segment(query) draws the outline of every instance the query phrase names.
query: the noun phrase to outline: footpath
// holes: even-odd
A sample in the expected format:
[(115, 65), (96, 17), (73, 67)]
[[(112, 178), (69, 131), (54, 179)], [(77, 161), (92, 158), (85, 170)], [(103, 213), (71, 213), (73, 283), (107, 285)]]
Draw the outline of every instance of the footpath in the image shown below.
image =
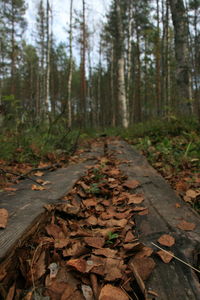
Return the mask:
[(16, 186), (18, 190), (0, 194), (0, 208), (5, 208), (9, 212), (8, 222), (6, 228), (0, 230), (0, 299), (20, 299), (29, 300), (37, 299), (110, 300), (146, 299), (175, 300), (200, 300), (200, 216), (177, 196), (166, 181), (150, 166), (144, 157), (124, 141), (116, 138), (102, 138), (95, 141), (76, 153), (76, 163), (70, 163), (68, 167), (47, 173), (42, 179), (47, 183), (44, 189), (32, 189), (33, 182), (25, 180)]

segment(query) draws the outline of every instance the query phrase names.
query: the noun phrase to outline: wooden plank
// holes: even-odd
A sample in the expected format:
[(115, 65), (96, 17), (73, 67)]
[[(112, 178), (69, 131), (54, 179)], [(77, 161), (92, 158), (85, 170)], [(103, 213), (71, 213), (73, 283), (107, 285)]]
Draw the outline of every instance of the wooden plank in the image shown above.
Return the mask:
[[(123, 141), (114, 141), (109, 144), (108, 150), (117, 153), (116, 158), (127, 162), (120, 164), (120, 168), (128, 177), (128, 179), (136, 179), (142, 184), (135, 192), (144, 193), (145, 197), (144, 206), (149, 208), (149, 214), (144, 216), (136, 216), (136, 228), (139, 238), (144, 244), (157, 250), (150, 242), (157, 244), (157, 239), (163, 234), (169, 234), (175, 237), (176, 243), (169, 249), (178, 257), (191, 265), (195, 265), (194, 254), (200, 253), (200, 216), (177, 196), (168, 183), (148, 164), (147, 160), (128, 144)], [(180, 262), (174, 259), (168, 264), (161, 262), (159, 258), (154, 256), (157, 265), (151, 276), (146, 283), (147, 289), (152, 290), (158, 293), (158, 298), (149, 295), (149, 299), (172, 300), (172, 299), (181, 300), (195, 300), (200, 299), (200, 284), (196, 273), (191, 269)], [(184, 231), (177, 228), (177, 225), (182, 219), (195, 224), (196, 228), (192, 231)], [(176, 203), (180, 204), (181, 208), (176, 208)]]
[(71, 165), (67, 168), (59, 169), (46, 175), (43, 179), (51, 182), (50, 185), (45, 186), (47, 189), (43, 191), (31, 191), (32, 182), (26, 180), (16, 186), (17, 190), (15, 193), (5, 193), (1, 194), (0, 207), (5, 208), (9, 211), (9, 219), (7, 227), (3, 230), (0, 231), (0, 262), (5, 259), (16, 246), (21, 243), (21, 238), (34, 223), (36, 219), (44, 213), (44, 205), (58, 202), (60, 198), (67, 194), (74, 184), (84, 173), (87, 166), (92, 163), (91, 161), (83, 163)]

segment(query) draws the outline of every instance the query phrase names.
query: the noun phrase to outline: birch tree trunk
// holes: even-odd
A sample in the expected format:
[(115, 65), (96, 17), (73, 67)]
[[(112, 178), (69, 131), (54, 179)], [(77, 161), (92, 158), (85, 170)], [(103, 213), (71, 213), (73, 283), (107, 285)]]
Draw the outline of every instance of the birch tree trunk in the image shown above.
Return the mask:
[(69, 73), (67, 87), (68, 85), (68, 127), (70, 128), (72, 125), (72, 106), (71, 95), (72, 77), (73, 65), (72, 58), (73, 58), (72, 47), (73, 34), (72, 29), (72, 20), (73, 14), (72, 16), (73, 10), (73, 0), (71, 0), (70, 5), (70, 22), (69, 39), (70, 56), (69, 59)]
[(125, 80), (125, 68), (124, 49), (124, 40), (122, 27), (121, 12), (120, 7), (119, 0), (117, 0), (117, 14), (118, 26), (119, 44), (118, 63), (117, 62), (118, 68), (118, 99), (121, 118), (122, 127), (127, 128), (129, 124), (128, 120), (127, 103), (126, 95)]
[(191, 83), (191, 74), (189, 58), (188, 37), (189, 30), (188, 25), (186, 12), (183, 0), (169, 0), (174, 28), (175, 36), (175, 48), (176, 60), (177, 84), (178, 92), (179, 110), (182, 115), (187, 115), (191, 114), (191, 98), (192, 98), (190, 85)]
[(47, 41), (47, 45), (46, 62), (46, 87), (45, 104), (45, 108), (46, 116), (50, 118), (50, 114), (49, 116), (50, 110), (49, 106), (50, 102), (50, 58), (51, 44), (50, 29), (49, 23), (50, 25), (50, 8), (49, 1), (47, 0), (46, 7), (46, 27)]

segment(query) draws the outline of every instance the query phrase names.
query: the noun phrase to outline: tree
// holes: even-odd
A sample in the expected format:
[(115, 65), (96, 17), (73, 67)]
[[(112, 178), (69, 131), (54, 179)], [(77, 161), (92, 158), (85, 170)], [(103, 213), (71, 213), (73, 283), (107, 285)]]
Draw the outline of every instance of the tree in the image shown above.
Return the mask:
[(191, 102), (192, 98), (191, 87), (191, 70), (189, 54), (188, 39), (189, 30), (188, 26), (188, 22), (185, 8), (183, 0), (169, 0), (174, 28), (175, 43), (176, 65), (177, 89), (178, 89), (179, 111), (184, 115), (191, 115)]

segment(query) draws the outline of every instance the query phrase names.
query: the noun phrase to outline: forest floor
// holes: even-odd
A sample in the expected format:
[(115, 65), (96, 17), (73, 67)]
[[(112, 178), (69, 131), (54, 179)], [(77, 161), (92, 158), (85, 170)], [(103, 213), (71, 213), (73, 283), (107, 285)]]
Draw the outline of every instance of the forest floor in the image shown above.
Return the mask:
[[(3, 299), (38, 299), (42, 300), (47, 299), (108, 300), (129, 299), (170, 299), (198, 299), (200, 289), (197, 277), (199, 265), (199, 261), (191, 256), (195, 254), (198, 259), (199, 251), (196, 246), (199, 242), (200, 218), (185, 202), (178, 198), (162, 178), (146, 161), (139, 153), (133, 150), (131, 146), (116, 138), (101, 138), (83, 143), (81, 148), (70, 158), (70, 164), (66, 169), (65, 174), (61, 172), (57, 180), (61, 184), (66, 174), (72, 179), (72, 176), (68, 168), (74, 168), (76, 175), (73, 179), (75, 183), (67, 193), (60, 198), (51, 187), (51, 183), (45, 177), (45, 172), (57, 168), (57, 164), (65, 164), (64, 158), (47, 165), (41, 164), (33, 170), (31, 166), (26, 166), (22, 176), (18, 178), (19, 169), (15, 170), (11, 169), (7, 170), (13, 180), (25, 178), (29, 181), (29, 186), (18, 190), (17, 185), (13, 188), (7, 183), (7, 187), (1, 186), (7, 193), (16, 194), (16, 200), (23, 195), (28, 195), (28, 189), (31, 193), (32, 206), (27, 208), (23, 203), (23, 215), (30, 217), (32, 208), (38, 201), (33, 202), (35, 192), (35, 199), (42, 199), (40, 206), (45, 204), (46, 213), (40, 216), (39, 227), (29, 232), (6, 261), (1, 263), (0, 281), (0, 294)], [(180, 178), (180, 186), (189, 183), (184, 189), (187, 197), (196, 201), (198, 195), (199, 174), (195, 173), (195, 182)], [(9, 217), (3, 209), (1, 217), (1, 226), (6, 231), (9, 227)], [(179, 289), (177, 286), (177, 279), (183, 282)], [(81, 167), (84, 171), (84, 175), (77, 171)], [(186, 277), (184, 263), (188, 264)], [(176, 260), (175, 256), (179, 257), (183, 262)], [(18, 213), (14, 213), (11, 217), (15, 218)], [(52, 177), (58, 171), (51, 173)], [(51, 193), (46, 193), (52, 189)]]

